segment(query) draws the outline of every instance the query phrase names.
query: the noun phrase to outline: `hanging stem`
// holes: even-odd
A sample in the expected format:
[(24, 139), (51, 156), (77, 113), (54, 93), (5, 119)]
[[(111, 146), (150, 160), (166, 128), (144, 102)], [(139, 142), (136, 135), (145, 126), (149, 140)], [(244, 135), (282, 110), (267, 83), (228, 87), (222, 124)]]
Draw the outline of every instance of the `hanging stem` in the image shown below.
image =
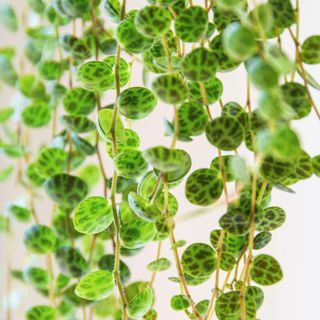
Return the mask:
[(188, 299), (192, 309), (197, 319), (201, 320), (203, 319), (195, 307), (195, 305), (192, 299), (189, 291), (187, 285), (183, 271), (180, 261), (179, 255), (176, 246), (175, 247), (176, 242), (173, 231), (173, 221), (171, 215), (170, 217), (169, 200), (169, 191), (167, 178), (166, 174), (163, 179), (164, 180), (164, 184), (165, 206), (165, 212), (167, 223), (169, 235), (170, 242), (173, 253), (174, 258), (179, 279), (184, 292)]
[[(156, 260), (160, 259), (161, 252), (162, 242), (163, 241), (159, 241), (158, 244), (156, 259)], [(152, 288), (156, 275), (157, 272), (155, 270), (152, 274), (151, 278), (149, 282), (149, 287)]]
[(309, 87), (308, 82), (307, 75), (302, 59), (302, 57), (300, 49), (301, 46), (298, 40), (291, 29), (292, 28), (288, 28), (290, 34), (296, 46), (297, 51), (297, 62), (300, 67), (301, 71), (301, 75), (304, 82), (305, 89), (306, 89), (309, 100), (313, 108), (316, 113), (317, 116), (320, 120), (320, 112), (317, 107), (312, 97)]
[[(115, 196), (116, 190), (117, 178), (117, 174), (116, 170), (114, 170), (111, 189), (111, 199), (115, 230), (116, 230), (115, 254), (114, 275), (115, 280), (117, 285), (121, 300), (122, 306), (122, 319), (125, 320), (127, 319), (127, 313), (126, 309), (127, 305), (127, 301), (123, 285), (122, 285), (119, 268), (120, 266), (120, 225), (119, 218), (117, 213)], [(115, 76), (116, 96), (112, 118), (112, 121), (110, 131), (112, 139), (112, 144), (113, 156), (116, 157), (117, 153), (116, 126), (116, 121), (118, 114), (118, 110), (117, 99), (120, 94), (120, 66), (121, 48), (119, 44), (117, 46), (115, 66)], [(121, 6), (120, 21), (124, 20), (125, 14), (126, 4), (126, 0), (123, 0)]]

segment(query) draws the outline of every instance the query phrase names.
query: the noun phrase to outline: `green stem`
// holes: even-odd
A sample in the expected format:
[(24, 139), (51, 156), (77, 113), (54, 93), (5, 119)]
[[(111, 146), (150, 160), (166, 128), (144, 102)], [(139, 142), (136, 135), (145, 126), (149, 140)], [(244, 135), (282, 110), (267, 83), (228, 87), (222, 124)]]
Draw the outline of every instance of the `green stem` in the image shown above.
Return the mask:
[[(114, 168), (111, 190), (111, 200), (114, 223), (116, 233), (115, 238), (115, 252), (114, 277), (115, 281), (117, 285), (121, 300), (122, 306), (122, 320), (127, 320), (127, 313), (126, 309), (127, 305), (127, 300), (125, 292), (123, 285), (121, 281), (120, 272), (120, 225), (119, 218), (117, 213), (115, 196), (116, 192), (117, 177), (117, 173)], [(116, 121), (118, 114), (118, 110), (117, 99), (120, 94), (120, 66), (121, 48), (119, 44), (117, 46), (115, 66), (115, 75), (116, 97), (113, 111), (112, 120), (110, 131), (112, 139), (112, 143), (113, 157), (116, 157), (117, 153), (116, 125)], [(122, 21), (125, 16), (126, 0), (123, 0), (121, 6), (120, 21)]]

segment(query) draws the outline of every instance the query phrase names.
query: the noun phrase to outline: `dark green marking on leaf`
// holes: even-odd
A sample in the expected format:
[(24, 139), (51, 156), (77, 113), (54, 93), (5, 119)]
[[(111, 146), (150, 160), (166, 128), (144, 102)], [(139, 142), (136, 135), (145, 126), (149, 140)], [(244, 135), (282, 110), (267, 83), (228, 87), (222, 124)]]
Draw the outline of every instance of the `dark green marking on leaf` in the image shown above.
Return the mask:
[(144, 118), (150, 114), (153, 111), (157, 104), (157, 100), (153, 93), (149, 89), (141, 87), (131, 87), (121, 92), (118, 101), (119, 111), (125, 116), (130, 119), (134, 119), (135, 120)]
[(153, 301), (153, 292), (151, 288), (146, 288), (135, 296), (129, 303), (127, 306), (127, 310), (129, 317), (135, 319), (139, 319), (145, 315), (148, 312), (152, 305)]
[(183, 102), (187, 98), (188, 94), (188, 90), (182, 80), (175, 75), (162, 75), (155, 79), (152, 84), (152, 88), (153, 90), (159, 98), (161, 100), (165, 103), (170, 104), (178, 104)]
[(182, 66), (182, 71), (186, 77), (190, 80), (195, 81), (206, 81), (215, 76), (216, 70), (217, 60), (213, 52), (205, 48), (196, 48), (190, 53), (185, 56), (182, 61), (181, 68)]
[(88, 300), (98, 301), (106, 298), (112, 294), (114, 287), (114, 279), (112, 274), (110, 271), (102, 270), (97, 270), (92, 272), (91, 272), (86, 275), (82, 278), (80, 280), (75, 289), (75, 294), (81, 298)]
[(127, 178), (137, 178), (141, 176), (146, 172), (148, 168), (148, 164), (144, 158), (141, 151), (135, 150), (130, 150), (119, 154), (114, 160), (114, 164), (116, 171), (117, 169), (118, 174)]
[(181, 262), (184, 272), (194, 277), (203, 277), (210, 276), (215, 270), (217, 265), (217, 261), (216, 254), (212, 247), (204, 243), (194, 243), (185, 249), (182, 255)]
[(96, 128), (95, 124), (89, 119), (84, 115), (62, 115), (61, 120), (62, 124), (68, 129), (76, 133), (84, 133), (92, 131)]
[[(113, 272), (114, 270), (115, 256), (111, 254), (106, 254), (108, 255), (103, 255), (100, 259), (98, 263), (99, 268), (105, 270), (110, 271), (108, 272)], [(131, 275), (130, 271), (128, 267), (124, 262), (120, 260), (120, 268), (119, 266), (121, 280), (124, 284), (128, 283), (130, 279)]]
[(131, 249), (136, 249), (145, 246), (148, 242), (152, 241), (157, 231), (155, 227), (154, 223), (149, 222), (137, 217), (128, 221), (128, 222), (121, 227), (120, 233), (120, 237), (122, 241), (122, 245), (126, 248)]
[(68, 246), (62, 246), (57, 249), (56, 254), (56, 258), (60, 269), (62, 273), (68, 276), (77, 278), (82, 276), (87, 273), (89, 267), (87, 262), (82, 255), (79, 250)]
[(51, 118), (51, 111), (49, 105), (46, 103), (41, 101), (37, 101), (32, 104), (26, 107), (23, 111), (21, 117), (22, 115), (22, 120), (26, 126), (33, 128), (37, 128), (42, 127), (48, 124)]
[(171, 264), (170, 260), (169, 260), (166, 258), (161, 258), (159, 259), (154, 261), (148, 264), (147, 268), (149, 271), (156, 272), (162, 271), (166, 270), (170, 268)]
[(62, 173), (65, 169), (67, 165), (68, 155), (63, 149), (57, 148), (44, 148), (40, 153), (36, 162), (36, 168), (38, 173), (41, 177), (46, 178), (52, 176), (56, 174)]
[(89, 91), (82, 88), (73, 88), (66, 93), (63, 99), (63, 103), (64, 109), (67, 113), (77, 115), (86, 115), (92, 112), (94, 109), (96, 105), (96, 97), (94, 93)]
[(261, 231), (265, 232), (272, 231), (282, 226), (286, 219), (286, 215), (284, 210), (280, 207), (272, 206), (273, 207), (268, 207), (261, 210), (257, 216), (257, 224), (255, 228), (257, 231)]
[(189, 308), (190, 304), (187, 297), (184, 295), (175, 295), (171, 298), (170, 303), (170, 305), (173, 310), (177, 311), (184, 310), (188, 308)]
[(51, 177), (46, 180), (44, 184), (44, 187), (47, 193), (52, 200), (61, 205), (68, 207), (73, 207), (79, 203), (83, 199), (84, 199), (88, 192), (88, 187), (86, 183), (82, 179), (78, 177), (66, 174), (58, 174)]
[(157, 37), (165, 33), (169, 30), (172, 18), (170, 12), (165, 8), (157, 6), (146, 6), (137, 12), (134, 22), (137, 29), (140, 33), (147, 37)]
[(158, 207), (154, 204), (150, 202), (146, 199), (136, 193), (131, 191), (129, 194), (128, 198), (128, 202), (130, 207), (136, 214), (138, 216), (143, 219), (147, 221), (153, 222), (158, 218), (160, 217), (162, 213)]
[(243, 140), (244, 136), (244, 131), (242, 125), (235, 117), (223, 116), (222, 117), (218, 117), (211, 121), (206, 127), (206, 135), (210, 143), (222, 150), (232, 150), (236, 149), (240, 145)]
[(262, 249), (263, 248), (270, 242), (272, 238), (272, 234), (269, 232), (260, 232), (254, 237), (253, 248), (253, 249), (258, 250)]
[(114, 75), (111, 67), (107, 63), (100, 61), (91, 61), (85, 63), (78, 68), (76, 78), (78, 83), (80, 87), (89, 91), (98, 92), (104, 91), (111, 88), (114, 80)]
[(262, 254), (255, 257), (252, 264), (250, 271), (250, 275), (253, 281), (259, 284), (264, 285), (272, 285), (282, 280), (283, 276), (282, 270), (279, 264), (276, 259), (266, 254)]
[(212, 204), (217, 201), (220, 197), (223, 191), (223, 185), (221, 176), (219, 171), (214, 169), (208, 169), (199, 169), (193, 172), (188, 178), (186, 184), (185, 190), (185, 194), (188, 200), (192, 203), (197, 205), (206, 206)]
[(55, 309), (49, 306), (41, 305), (33, 307), (32, 307), (26, 312), (25, 319), (28, 320), (57, 320), (57, 316), (56, 311)]
[(94, 234), (99, 233), (108, 228), (113, 221), (112, 209), (108, 201), (104, 197), (98, 196), (92, 196), (83, 200), (79, 203), (75, 209), (73, 219), (74, 226), (77, 231), (81, 233), (88, 234)]
[(206, 11), (202, 7), (198, 6), (193, 6), (186, 9), (181, 10), (179, 14), (175, 20), (175, 31), (177, 35), (182, 41), (187, 42), (196, 42), (200, 40), (200, 39), (204, 37), (208, 27), (208, 16)]
[(44, 225), (35, 224), (28, 227), (25, 231), (23, 237), (23, 241), (29, 251), (39, 254), (45, 254), (54, 251), (57, 243), (57, 238), (55, 234), (52, 229)]

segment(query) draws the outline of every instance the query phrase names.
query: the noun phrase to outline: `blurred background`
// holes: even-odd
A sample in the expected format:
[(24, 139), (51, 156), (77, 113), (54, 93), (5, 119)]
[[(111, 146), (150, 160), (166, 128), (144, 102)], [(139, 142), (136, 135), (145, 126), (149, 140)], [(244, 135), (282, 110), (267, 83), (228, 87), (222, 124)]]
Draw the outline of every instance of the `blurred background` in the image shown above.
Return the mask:
[[(318, 314), (320, 277), (318, 277), (320, 262), (320, 208), (319, 204), (320, 194), (320, 179), (313, 176), (312, 178), (297, 184), (292, 187), (296, 194), (292, 194), (279, 191), (273, 191), (272, 204), (283, 207), (287, 214), (287, 221), (283, 227), (273, 232), (273, 239), (263, 252), (272, 254), (281, 264), (284, 271), (284, 278), (282, 282), (265, 290), (265, 302), (259, 313), (259, 318), (266, 320), (287, 320), (316, 319)], [(188, 203), (184, 198), (184, 183), (172, 191), (179, 200), (180, 208), (177, 218), (176, 238), (187, 240), (187, 243), (198, 242), (209, 242), (209, 231), (218, 227), (218, 219), (226, 210), (223, 202), (202, 210)], [(28, 264), (43, 264), (42, 258), (28, 255), (22, 244), (22, 235), (25, 225), (14, 223), (14, 235), (9, 241), (5, 241), (4, 236), (0, 234), (0, 319), (5, 319), (3, 304), (5, 297), (4, 292), (8, 279), (6, 274), (7, 256), (8, 253), (13, 269), (19, 269)], [(141, 149), (156, 145), (169, 145), (170, 140), (164, 137), (163, 118), (171, 119), (173, 114), (171, 106), (159, 104), (155, 111), (146, 119), (133, 123), (133, 129), (137, 131), (141, 138)], [(156, 299), (156, 309), (159, 313), (159, 320), (176, 319), (185, 319), (184, 314), (171, 311), (169, 307), (170, 296), (180, 293), (178, 285), (166, 279), (177, 274), (173, 266), (168, 271), (158, 273), (155, 281)], [(13, 309), (13, 320), (22, 320), (26, 309), (33, 305), (46, 302), (44, 298), (35, 293), (32, 288), (13, 280), (12, 284), (13, 290), (10, 299)], [(320, 153), (320, 125), (313, 111), (308, 117), (293, 124), (300, 133), (303, 147), (312, 157)], [(245, 104), (246, 78), (244, 70), (242, 66), (230, 74), (218, 74), (224, 85), (223, 102), (236, 101), (243, 105)], [(178, 143), (178, 147), (185, 149), (191, 154), (193, 161), (193, 170), (209, 166), (212, 159), (218, 155), (216, 151), (203, 136), (195, 139), (192, 143)], [(301, 41), (313, 34), (320, 34), (319, 14), (320, 10), (320, 1), (310, 0), (302, 0), (301, 5)], [(152, 243), (136, 256), (123, 259), (130, 266), (132, 273), (132, 280), (149, 280), (151, 274), (146, 268), (147, 264), (156, 258), (156, 244)], [(15, 185), (15, 174), (10, 180), (0, 185), (0, 211), (4, 211), (7, 203), (24, 197), (24, 192)], [(20, 51), (25, 41), (21, 28), (17, 34), (11, 34), (0, 27), (0, 47), (14, 46)], [(36, 208), (41, 222), (46, 223), (49, 219), (51, 206), (44, 194), (40, 193), (36, 203)], [(196, 301), (210, 297), (214, 282), (213, 278), (199, 287), (191, 288), (192, 295)], [(33, 130), (30, 140), (34, 148), (48, 141), (50, 134), (49, 130)], [(9, 105), (14, 97), (13, 90), (2, 86), (0, 93), (0, 108)], [(136, 85), (142, 84), (140, 66), (135, 64), (132, 83)], [(283, 45), (287, 52), (294, 52), (294, 47), (287, 33), (283, 37)], [(18, 16), (22, 14), (25, 5), (23, 0), (10, 0), (16, 9)], [(141, 7), (147, 2), (142, 0), (129, 0), (128, 9)], [(320, 82), (320, 66), (307, 68)], [(165, 241), (162, 257), (172, 258), (167, 241)], [(315, 102), (320, 106), (320, 92), (312, 91)], [(0, 168), (4, 167), (10, 162), (0, 154)], [(105, 158), (106, 169), (110, 177), (112, 169), (110, 162)], [(218, 114), (219, 107), (217, 103), (211, 108), (214, 115)], [(247, 154), (240, 147), (240, 153), (250, 161), (252, 156)], [(103, 97), (105, 103), (112, 102), (112, 95)], [(101, 186), (95, 189), (95, 195), (101, 195)], [(95, 162), (95, 158), (91, 157), (90, 162)], [(25, 72), (31, 71), (27, 66)]]

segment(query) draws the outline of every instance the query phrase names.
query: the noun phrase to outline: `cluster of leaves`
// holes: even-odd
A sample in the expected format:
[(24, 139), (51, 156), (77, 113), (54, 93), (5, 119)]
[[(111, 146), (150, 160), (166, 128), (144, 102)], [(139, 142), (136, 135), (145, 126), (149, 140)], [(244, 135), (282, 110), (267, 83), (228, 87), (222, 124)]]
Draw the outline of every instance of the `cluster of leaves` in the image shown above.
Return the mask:
[[(33, 66), (32, 74), (16, 68), (15, 49), (11, 47), (0, 48), (0, 82), (15, 88), (18, 103), (0, 109), (0, 120), (3, 130), (0, 142), (1, 153), (19, 162), (18, 179), (30, 196), (30, 204), (8, 203), (5, 215), (0, 215), (0, 231), (10, 234), (15, 220), (27, 224), (23, 237), (26, 249), (33, 254), (47, 256), (48, 270), (33, 265), (20, 270), (13, 270), (11, 275), (31, 286), (50, 300), (47, 305), (30, 306), (25, 315), (26, 320), (75, 319), (78, 309), (88, 307), (96, 317), (119, 319), (157, 319), (153, 282), (155, 274), (171, 267), (170, 257), (161, 257), (161, 242), (169, 240), (178, 275), (168, 279), (180, 284), (181, 291), (171, 298), (171, 309), (185, 313), (188, 318), (208, 320), (215, 313), (219, 320), (255, 319), (264, 299), (262, 286), (273, 285), (282, 279), (283, 273), (278, 261), (270, 255), (257, 253), (272, 240), (272, 232), (286, 221), (284, 209), (271, 204), (271, 192), (275, 188), (292, 193), (290, 186), (315, 174), (320, 176), (320, 156), (311, 157), (302, 147), (298, 136), (292, 127), (292, 122), (309, 116), (312, 109), (319, 113), (310, 93), (310, 86), (320, 90), (319, 84), (305, 69), (305, 64), (320, 64), (320, 36), (311, 36), (301, 44), (292, 27), (299, 29), (298, 8), (294, 9), (289, 0), (270, 0), (253, 8), (246, 0), (225, 0), (205, 1), (204, 8), (184, 0), (151, 0), (138, 10), (126, 11), (126, 1), (106, 0), (102, 3), (98, 0), (28, 0), (29, 9), (40, 25), (24, 26), (26, 41), (22, 59)], [(174, 241), (174, 218), (179, 208), (173, 189), (185, 183), (185, 196), (191, 204), (210, 207), (226, 194), (227, 210), (219, 221), (219, 229), (214, 229), (208, 236), (208, 243), (193, 243), (183, 249), (187, 241)], [(173, 106), (174, 118), (165, 122), (165, 135), (172, 136), (172, 147), (157, 146), (141, 151), (139, 135), (130, 128), (130, 123), (145, 118), (156, 108), (158, 101)], [(248, 80), (248, 100), (245, 106), (235, 101), (222, 103), (223, 85), (218, 77), (221, 72), (230, 72), (242, 65), (246, 68)], [(152, 241), (159, 243), (158, 258), (145, 266), (154, 274), (151, 281), (130, 282), (130, 268), (119, 258), (136, 255)], [(177, 141), (182, 145), (203, 134), (220, 156), (210, 160), (210, 166), (190, 172), (192, 158), (185, 150), (176, 148)], [(50, 225), (41, 224), (33, 203), (42, 188), (53, 203), (54, 211)], [(25, 137), (29, 129), (36, 130), (52, 124), (52, 138), (34, 154)], [(144, 65), (144, 74), (153, 74), (152, 86), (132, 86), (130, 82), (132, 65), (137, 60)], [(199, 286), (214, 276), (216, 280), (212, 296), (195, 303), (190, 295), (188, 286)], [(13, 9), (3, 3), (0, 7), (0, 21), (12, 32), (18, 31), (18, 20)], [(295, 60), (291, 60), (281, 48), (281, 35), (289, 31), (296, 48)], [(99, 148), (103, 143), (113, 163), (114, 173), (108, 178)], [(241, 146), (254, 155), (255, 163), (247, 163), (236, 150)], [(256, 109), (251, 107), (250, 88), (251, 84), (260, 93)], [(13, 165), (0, 170), (0, 178), (3, 182), (14, 172)], [(223, 271), (235, 278), (222, 287), (218, 282)], [(104, 182), (102, 195), (92, 194), (101, 178)], [(234, 182), (237, 191), (231, 202), (227, 189)], [(222, 113), (213, 117), (210, 109), (219, 102)], [(52, 273), (52, 254), (59, 267), (59, 274)], [(110, 255), (105, 252), (107, 243), (112, 243), (114, 251)], [(75, 30), (77, 21), (82, 21), (81, 37)], [(108, 105), (101, 107), (105, 93), (108, 97)], [(61, 35), (60, 30), (69, 30), (72, 25), (73, 31)], [(116, 98), (111, 102), (109, 92), (115, 92)], [(105, 26), (106, 22), (114, 24), (114, 29)], [(124, 119), (129, 121), (126, 129)]]

